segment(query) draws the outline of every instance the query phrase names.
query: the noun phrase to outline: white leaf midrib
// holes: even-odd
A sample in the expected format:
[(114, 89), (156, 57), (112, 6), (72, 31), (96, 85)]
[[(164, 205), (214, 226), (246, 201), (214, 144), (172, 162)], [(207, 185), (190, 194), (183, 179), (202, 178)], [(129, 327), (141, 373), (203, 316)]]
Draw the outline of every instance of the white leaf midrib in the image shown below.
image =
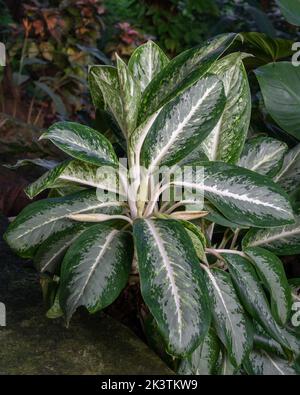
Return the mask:
[[(63, 215), (58, 217), (52, 218), (48, 221), (42, 223), (36, 226), (29, 229), (25, 232), (22, 234), (17, 236), (15, 239), (18, 239), (42, 227), (51, 223), (67, 217), (69, 214), (66, 209), (66, 211)], [(88, 210), (92, 210), (98, 208), (112, 206), (120, 206), (123, 204), (120, 202), (105, 202), (107, 203), (103, 203), (93, 206), (86, 207), (73, 213), (74, 214), (78, 214)]]
[(258, 205), (261, 205), (267, 207), (273, 208), (276, 210), (284, 212), (289, 214), (290, 212), (285, 209), (282, 208), (274, 205), (274, 204), (262, 201), (258, 199), (250, 198), (246, 195), (245, 194), (241, 195), (236, 194), (227, 190), (219, 190), (215, 187), (211, 186), (203, 185), (200, 188), (198, 184), (197, 184), (186, 182), (182, 182), (176, 181), (172, 183), (173, 185), (184, 186), (213, 193), (220, 196), (231, 198), (241, 201)]
[(194, 106), (192, 106), (190, 111), (186, 116), (178, 125), (174, 132), (172, 134), (169, 140), (165, 146), (160, 152), (154, 160), (153, 158), (151, 165), (148, 167), (152, 168), (159, 164), (162, 159), (166, 154), (171, 146), (182, 131), (182, 130), (189, 122), (199, 107), (219, 82), (219, 80), (218, 80), (214, 83), (213, 83), (211, 87), (207, 88), (207, 89), (203, 96), (198, 100)]
[(178, 323), (179, 327), (179, 332), (180, 344), (182, 340), (183, 320), (180, 299), (173, 271), (172, 264), (170, 261), (166, 250), (159, 235), (156, 230), (154, 225), (151, 220), (145, 220), (152, 235), (155, 241), (163, 261), (165, 269), (171, 285), (171, 292), (173, 295), (175, 303)]
[(250, 244), (252, 246), (258, 246), (262, 244), (267, 244), (270, 242), (275, 241), (279, 239), (283, 239), (286, 237), (295, 235), (300, 234), (300, 227), (298, 227), (291, 231), (283, 232), (282, 232), (268, 238), (262, 238)]
[(100, 260), (104, 254), (108, 247), (114, 237), (119, 231), (115, 229), (113, 229), (107, 236), (105, 243), (102, 245), (99, 253), (95, 260), (94, 264), (91, 267), (91, 269), (87, 276), (86, 280), (81, 290), (77, 296), (77, 297), (73, 303), (73, 307), (75, 306), (76, 309), (78, 303), (83, 295), (86, 288), (91, 278), (97, 267)]
[(217, 292), (226, 312), (230, 326), (232, 330), (232, 333), (235, 334), (234, 327), (234, 325), (231, 319), (231, 314), (227, 307), (226, 302), (223, 297), (222, 291), (221, 290), (215, 278), (209, 269), (203, 265), (202, 266), (202, 267), (208, 275), (213, 285)]

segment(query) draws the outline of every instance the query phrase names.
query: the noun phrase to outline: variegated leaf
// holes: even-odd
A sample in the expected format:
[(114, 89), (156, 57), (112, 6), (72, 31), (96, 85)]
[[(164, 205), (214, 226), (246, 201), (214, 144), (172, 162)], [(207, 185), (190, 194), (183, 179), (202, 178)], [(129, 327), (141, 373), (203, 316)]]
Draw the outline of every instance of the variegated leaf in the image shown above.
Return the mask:
[(263, 136), (254, 138), (247, 141), (240, 159), (237, 165), (259, 173), (265, 175), (272, 177), (277, 174), (282, 165), (284, 155), (288, 149), (286, 144), (278, 140), (268, 137)]
[(130, 135), (136, 127), (138, 114), (138, 108), (140, 103), (141, 93), (141, 89), (138, 81), (133, 76), (125, 63), (121, 58), (117, 56), (117, 67), (119, 83), (120, 91), (120, 95), (122, 103), (123, 117), (123, 130), (126, 136), (130, 136)]
[(93, 165), (104, 165), (117, 166), (117, 157), (111, 144), (105, 137), (95, 130), (87, 126), (72, 122), (57, 122), (48, 129), (48, 131), (42, 134), (41, 139), (48, 139), (59, 148), (70, 156)]
[(246, 310), (265, 330), (268, 334), (286, 348), (290, 349), (290, 345), (281, 328), (276, 322), (272, 315), (268, 302), (254, 268), (249, 260), (235, 253), (222, 253), (222, 255), (225, 259), (229, 267), (229, 271), (236, 290), (243, 305)]
[(178, 96), (164, 106), (156, 118), (145, 138), (141, 151), (141, 163), (148, 168), (152, 168), (158, 165), (173, 165), (182, 159), (193, 150), (195, 146), (199, 145), (211, 131), (218, 121), (225, 105), (225, 96), (222, 82), (216, 76), (205, 76)]
[(250, 353), (248, 361), (244, 365), (246, 372), (250, 375), (264, 375), (268, 376), (273, 375), (298, 375), (291, 363), (284, 359), (263, 350), (257, 351), (259, 350), (255, 350)]
[[(266, 177), (243, 168), (221, 162), (199, 162), (190, 167), (185, 167), (184, 180), (174, 180), (173, 185), (191, 189), (192, 188), (204, 194), (204, 197), (210, 201), (225, 217), (234, 223), (240, 224), (245, 226), (266, 227), (272, 227), (294, 222), (293, 212), (289, 202), (288, 198), (282, 189)], [(199, 165), (199, 171), (196, 169)]]
[(126, 123), (124, 110), (122, 100), (117, 68), (110, 66), (104, 66), (91, 66), (89, 69), (89, 84), (92, 97), (94, 104), (96, 108), (103, 108), (102, 101), (103, 101), (107, 110), (112, 114), (123, 133), (126, 138)]
[(219, 269), (210, 269), (203, 267), (206, 273), (207, 281), (212, 307), (212, 312), (214, 324), (219, 338), (220, 338), (227, 350), (231, 363), (238, 367), (242, 364), (242, 362), (252, 348), (252, 329), (249, 321), (237, 296), (229, 274)]
[(141, 292), (146, 303), (157, 322), (160, 331), (165, 339), (170, 353), (174, 355), (184, 356), (192, 352), (204, 339), (208, 331), (210, 322), (210, 315), (208, 295), (202, 272), (191, 241), (182, 224), (175, 220), (152, 219), (140, 219), (134, 222), (134, 236), (137, 253), (141, 284)]
[(134, 78), (140, 82), (141, 89), (142, 93), (148, 85), (155, 76), (169, 63), (169, 59), (157, 44), (150, 40), (147, 43), (140, 46), (134, 51), (130, 58), (128, 63), (128, 67), (132, 74)]
[(298, 214), (295, 218), (295, 223), (293, 224), (282, 227), (278, 227), (267, 229), (257, 229), (259, 230), (252, 229), (247, 233), (243, 240), (243, 247), (261, 247), (265, 248), (274, 253), (278, 255), (295, 255), (300, 253), (300, 217)]
[(208, 72), (214, 61), (220, 57), (232, 43), (237, 36), (234, 34), (225, 34), (216, 37), (206, 43), (202, 46), (185, 51), (170, 61), (151, 81), (144, 92), (141, 103), (139, 114), (139, 124), (160, 108), (171, 99), (193, 84), (206, 73)]
[(85, 185), (117, 193), (118, 192), (122, 192), (122, 189), (118, 188), (119, 182), (117, 171), (114, 167), (107, 166), (99, 167), (75, 160), (70, 161), (65, 161), (47, 172), (34, 182), (27, 187), (25, 192), (31, 199), (46, 189), (61, 188), (72, 185), (73, 182), (81, 185)]
[(281, 260), (274, 254), (260, 247), (248, 247), (244, 251), (253, 261), (260, 277), (263, 283), (270, 293), (271, 299), (271, 307), (273, 315), (280, 325), (285, 325), (287, 322), (291, 312), (292, 299), (291, 298), (291, 292)]
[(42, 167), (47, 169), (51, 169), (58, 165), (60, 163), (57, 161), (48, 159), (35, 158), (37, 159), (21, 159), (17, 161), (14, 165), (6, 164), (2, 166), (12, 169), (17, 169), (24, 166), (33, 164), (34, 165)]
[(193, 353), (186, 358), (181, 361), (178, 370), (177, 374), (188, 375), (211, 375), (216, 373), (216, 367), (218, 359), (220, 352), (220, 345), (217, 337), (214, 331), (210, 329), (207, 335), (202, 343), (196, 349)]
[(247, 74), (243, 65), (243, 55), (239, 53), (233, 53), (216, 62), (210, 69), (210, 73), (217, 75), (221, 79), (223, 83), (227, 100), (223, 113), (219, 121), (212, 131), (204, 141), (202, 145), (203, 150), (210, 160), (214, 161), (218, 160), (231, 163), (235, 163), (239, 158), (242, 151), (249, 126), (251, 113), (251, 97)]
[(21, 256), (27, 258), (31, 258), (34, 254), (38, 246), (55, 233), (73, 227), (73, 221), (67, 219), (68, 215), (78, 213), (97, 212), (107, 214), (120, 214), (123, 210), (123, 203), (117, 201), (109, 200), (109, 195), (107, 195), (107, 201), (103, 202), (99, 200), (94, 190), (87, 190), (61, 198), (54, 198), (37, 201), (27, 206), (16, 218), (9, 226), (5, 234), (5, 239), (12, 249), (16, 251)]
[(275, 177), (274, 180), (284, 188), (288, 192), (286, 193), (291, 193), (299, 187), (300, 181), (300, 143), (298, 145), (291, 149), (284, 157), (282, 166), (278, 173)]
[(68, 250), (63, 260), (61, 272), (59, 301), (68, 323), (78, 306), (86, 306), (90, 313), (94, 313), (108, 306), (117, 298), (127, 282), (131, 266), (133, 255), (132, 239), (128, 232), (116, 229), (112, 226), (105, 224), (97, 224), (83, 232), (72, 246)]
[(82, 224), (74, 223), (73, 225), (55, 233), (46, 240), (41, 245), (38, 249), (34, 257), (34, 262), (35, 266), (39, 272), (46, 272), (53, 273), (55, 272), (65, 253), (72, 243), (78, 238), (80, 234), (88, 228), (91, 224)]

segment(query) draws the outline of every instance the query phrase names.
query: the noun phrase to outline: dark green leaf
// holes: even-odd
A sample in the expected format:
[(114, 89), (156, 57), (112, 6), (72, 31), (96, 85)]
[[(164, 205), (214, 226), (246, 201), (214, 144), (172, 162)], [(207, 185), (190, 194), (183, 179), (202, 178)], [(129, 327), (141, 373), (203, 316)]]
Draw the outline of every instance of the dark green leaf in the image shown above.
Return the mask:
[(159, 219), (154, 220), (146, 219), (140, 219), (134, 222), (134, 236), (137, 253), (141, 284), (141, 292), (146, 303), (157, 322), (159, 329), (166, 341), (169, 351), (174, 355), (184, 356), (195, 350), (203, 340), (209, 328), (210, 320), (209, 300), (202, 272), (191, 241), (184, 227), (178, 221)]

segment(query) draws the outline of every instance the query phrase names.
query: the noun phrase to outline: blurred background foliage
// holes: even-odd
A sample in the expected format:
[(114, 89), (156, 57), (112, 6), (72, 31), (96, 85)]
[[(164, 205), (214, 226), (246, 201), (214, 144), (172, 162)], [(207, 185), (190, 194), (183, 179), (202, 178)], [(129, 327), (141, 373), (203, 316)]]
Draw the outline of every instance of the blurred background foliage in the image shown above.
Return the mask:
[[(5, 69), (0, 67), (0, 163), (15, 162), (17, 158), (48, 157), (58, 154), (51, 145), (38, 140), (42, 130), (57, 120), (67, 119), (89, 124), (104, 133), (106, 127), (104, 122), (94, 110), (89, 96), (87, 84), (87, 72), (89, 64), (113, 64), (116, 52), (127, 60), (136, 47), (150, 39), (156, 41), (169, 56), (173, 57), (188, 48), (201, 44), (210, 37), (227, 32), (260, 32), (266, 35), (252, 33), (243, 35), (244, 44), (240, 41), (236, 49), (255, 54), (255, 58), (245, 58), (245, 64), (249, 71), (272, 61), (289, 57), (292, 53), (290, 39), (296, 42), (299, 35), (299, 29), (286, 21), (275, 0), (59, 0), (0, 0), (0, 42), (5, 43), (7, 60)], [(263, 130), (276, 137), (283, 138), (293, 145), (294, 141), (272, 122), (265, 109), (257, 81), (253, 73), (249, 73), (253, 96), (253, 110), (252, 129)], [(5, 178), (9, 179), (10, 175), (5, 174)], [(23, 170), (19, 170), (20, 179)]]
[(0, 88), (0, 112), (10, 117), (10, 123), (14, 119), (39, 128), (46, 127), (57, 119), (66, 118), (86, 122), (95, 116), (87, 91), (86, 76), (88, 64), (108, 64), (114, 61), (115, 51), (127, 59), (136, 47), (149, 39), (153, 39), (172, 57), (190, 47), (201, 44), (204, 40), (217, 34), (232, 31), (257, 31), (265, 33), (270, 37), (293, 38), (298, 34), (297, 27), (287, 24), (275, 2), (270, 0), (128, 0), (26, 0), (21, 2), (12, 0), (0, 0), (1, 11), (0, 20), (0, 41), (5, 43), (7, 50), (7, 64)]

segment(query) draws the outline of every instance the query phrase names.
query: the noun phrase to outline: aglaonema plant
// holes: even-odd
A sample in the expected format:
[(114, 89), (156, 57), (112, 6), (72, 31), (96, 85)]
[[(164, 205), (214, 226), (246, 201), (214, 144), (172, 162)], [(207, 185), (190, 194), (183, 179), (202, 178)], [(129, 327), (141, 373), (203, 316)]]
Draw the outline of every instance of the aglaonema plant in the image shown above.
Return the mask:
[(230, 34), (216, 37), (202, 47), (191, 49), (170, 60), (155, 43), (149, 42), (136, 49), (127, 65), (118, 57), (115, 66), (90, 66), (89, 85), (95, 108), (106, 113), (117, 136), (122, 135), (123, 149), (128, 155), (120, 163), (112, 145), (101, 133), (86, 126), (71, 122), (58, 122), (42, 135), (70, 156), (68, 160), (55, 166), (27, 188), (27, 193), (31, 198), (50, 188), (50, 197), (33, 203), (24, 209), (10, 225), (5, 235), (6, 241), (21, 257), (32, 258), (39, 271), (53, 277), (58, 286), (54, 287), (53, 304), (47, 315), (56, 316), (61, 310), (68, 323), (78, 306), (85, 306), (92, 314), (112, 304), (132, 279), (139, 285), (148, 312), (144, 322), (151, 322), (150, 334), (174, 363), (173, 368), (183, 374), (233, 374), (240, 372), (251, 374), (296, 374), (300, 344), (297, 332), (291, 325), (293, 298), (297, 298), (297, 283), (289, 284), (279, 255), (300, 253), (300, 224), (293, 192), (299, 179), (299, 146), (290, 151), (284, 143), (265, 136), (247, 140), (251, 111), (250, 89), (243, 63), (244, 54), (229, 51), (235, 35)]

